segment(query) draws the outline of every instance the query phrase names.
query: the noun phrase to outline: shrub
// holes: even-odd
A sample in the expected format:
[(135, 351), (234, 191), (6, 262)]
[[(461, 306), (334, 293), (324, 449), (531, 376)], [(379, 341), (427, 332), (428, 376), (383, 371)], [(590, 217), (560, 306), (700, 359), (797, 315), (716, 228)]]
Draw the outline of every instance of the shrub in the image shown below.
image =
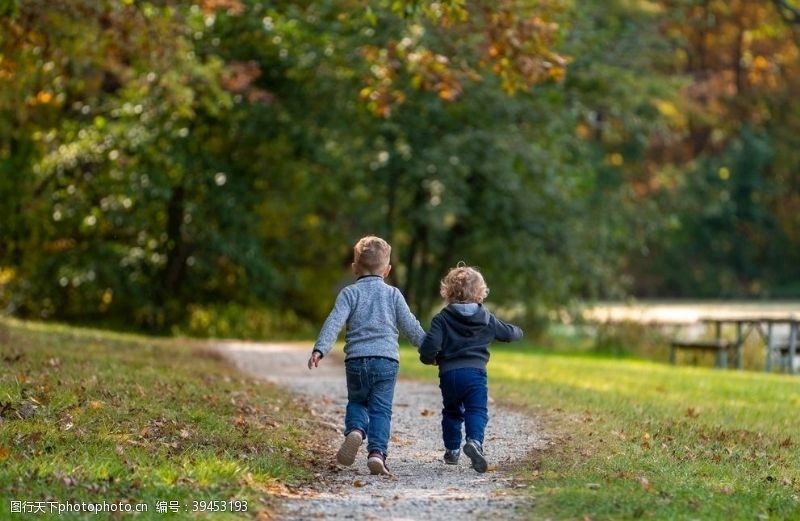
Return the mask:
[(262, 307), (249, 307), (235, 304), (208, 306), (192, 305), (187, 308), (187, 319), (172, 328), (173, 334), (205, 338), (240, 338), (270, 340), (278, 339), (307, 338), (314, 335), (313, 326), (307, 321), (299, 317), (291, 310), (278, 311)]

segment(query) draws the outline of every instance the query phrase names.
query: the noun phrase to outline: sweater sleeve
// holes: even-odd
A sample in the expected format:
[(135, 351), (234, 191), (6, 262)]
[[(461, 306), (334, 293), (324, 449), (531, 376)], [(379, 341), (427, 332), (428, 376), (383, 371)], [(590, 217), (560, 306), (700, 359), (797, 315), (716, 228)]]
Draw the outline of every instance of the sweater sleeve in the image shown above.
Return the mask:
[(395, 289), (395, 307), (396, 321), (399, 331), (416, 347), (420, 346), (425, 335), (425, 331), (423, 330), (419, 321), (410, 310), (401, 292)]
[(514, 325), (506, 323), (492, 315), (490, 321), (491, 319), (494, 329), (495, 335), (495, 339), (502, 342), (510, 342), (521, 339), (523, 336), (523, 331), (518, 327)]
[(323, 356), (328, 354), (331, 350), (342, 328), (349, 317), (351, 310), (350, 300), (345, 290), (341, 291), (337, 297), (333, 308), (323, 325), (321, 329), (312, 351), (319, 351)]
[(437, 314), (432, 320), (430, 329), (425, 336), (419, 349), (420, 361), (424, 364), (431, 365), (435, 363), (437, 356), (441, 350), (443, 338), (443, 329), (440, 315)]

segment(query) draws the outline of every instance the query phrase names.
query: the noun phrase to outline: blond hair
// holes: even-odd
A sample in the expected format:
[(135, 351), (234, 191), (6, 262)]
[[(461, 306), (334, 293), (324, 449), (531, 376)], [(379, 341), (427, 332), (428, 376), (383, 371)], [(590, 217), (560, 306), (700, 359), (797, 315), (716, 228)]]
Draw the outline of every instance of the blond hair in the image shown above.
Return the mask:
[(386, 241), (376, 236), (365, 236), (358, 241), (354, 247), (354, 262), (356, 269), (359, 274), (380, 274), (390, 264), (391, 247)]
[(440, 283), (440, 294), (447, 303), (481, 303), (490, 292), (481, 273), (475, 268), (460, 263), (456, 267), (451, 269)]

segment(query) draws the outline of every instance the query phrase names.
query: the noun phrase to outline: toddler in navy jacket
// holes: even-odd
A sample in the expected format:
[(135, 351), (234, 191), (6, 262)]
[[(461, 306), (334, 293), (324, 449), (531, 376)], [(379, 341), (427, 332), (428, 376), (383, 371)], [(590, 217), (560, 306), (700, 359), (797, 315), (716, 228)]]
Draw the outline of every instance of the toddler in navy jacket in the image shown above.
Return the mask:
[(488, 422), (488, 393), (486, 365), (489, 359), (489, 344), (494, 340), (509, 342), (522, 338), (524, 332), (518, 327), (501, 321), (483, 307), (483, 302), (489, 291), (482, 275), (476, 269), (466, 266), (459, 266), (450, 270), (441, 283), (439, 292), (447, 304), (432, 320), (430, 328), (419, 349), (420, 360), (425, 364), (438, 365), (443, 404), (442, 417), (442, 431), (445, 448), (444, 463), (457, 465), (460, 454), (463, 423), (466, 433), (466, 441), (463, 449), (477, 472), (485, 472), (488, 467), (483, 448), (485, 428)]

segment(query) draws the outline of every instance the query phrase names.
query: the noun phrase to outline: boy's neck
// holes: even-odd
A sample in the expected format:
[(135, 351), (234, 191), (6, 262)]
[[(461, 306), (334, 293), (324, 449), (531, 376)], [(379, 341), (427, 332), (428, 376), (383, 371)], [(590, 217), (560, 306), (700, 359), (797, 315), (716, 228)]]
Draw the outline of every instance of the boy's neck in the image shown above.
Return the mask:
[(384, 278), (382, 275), (378, 274), (364, 274), (362, 275), (358, 275), (357, 280), (361, 280), (362, 279), (371, 277), (375, 277), (383, 279)]

